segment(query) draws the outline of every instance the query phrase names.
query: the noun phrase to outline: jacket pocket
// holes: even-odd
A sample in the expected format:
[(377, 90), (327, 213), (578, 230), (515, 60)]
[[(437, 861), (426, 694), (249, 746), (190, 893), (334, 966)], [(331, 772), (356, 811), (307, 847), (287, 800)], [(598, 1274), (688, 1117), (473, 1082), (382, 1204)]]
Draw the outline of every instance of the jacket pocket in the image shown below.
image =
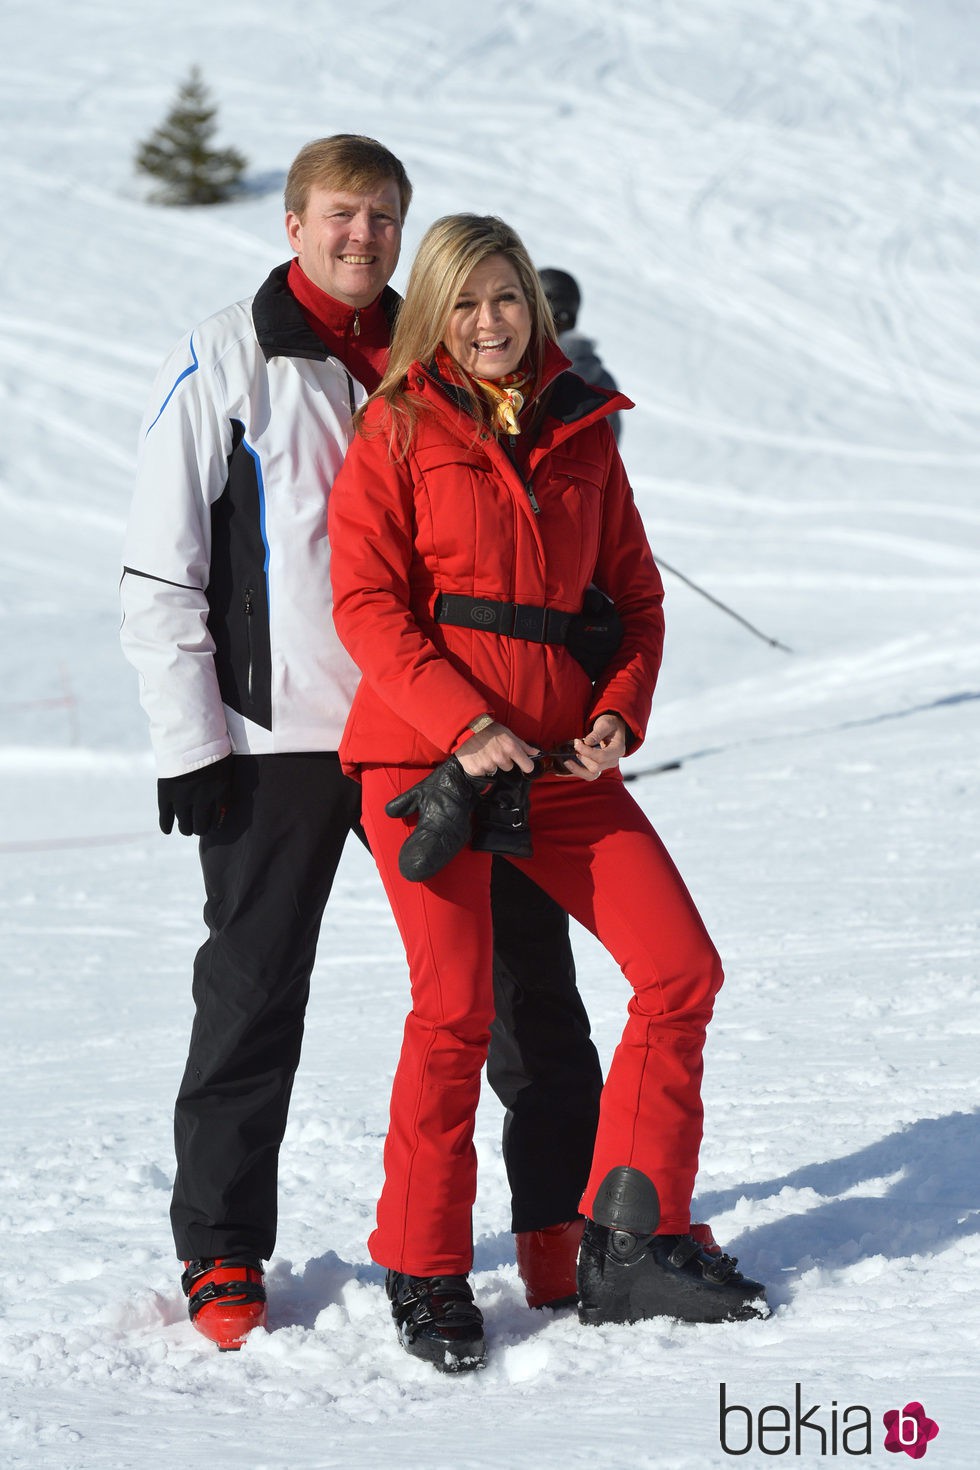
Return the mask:
[(547, 480), (538, 487), (545, 517), (557, 517), (570, 529), (562, 538), (562, 548), (567, 558), (574, 552), (576, 560), (572, 565), (565, 561), (565, 575), (568, 579), (566, 595), (574, 596), (573, 587), (584, 589), (592, 582), (600, 546), (604, 496), (597, 472), (590, 466), (581, 466), (570, 460), (566, 465), (557, 460), (550, 465)]
[(265, 567), (269, 559), (264, 534), (264, 507), (253, 456), (241, 448), (242, 436), (236, 429), (237, 442), (230, 459), (229, 478), (222, 496), (211, 506), (211, 548), (210, 577), (207, 592), (209, 606), (208, 627), (215, 642), (215, 664), (222, 700), (228, 707), (266, 729), (272, 729), (272, 663), (269, 600)]

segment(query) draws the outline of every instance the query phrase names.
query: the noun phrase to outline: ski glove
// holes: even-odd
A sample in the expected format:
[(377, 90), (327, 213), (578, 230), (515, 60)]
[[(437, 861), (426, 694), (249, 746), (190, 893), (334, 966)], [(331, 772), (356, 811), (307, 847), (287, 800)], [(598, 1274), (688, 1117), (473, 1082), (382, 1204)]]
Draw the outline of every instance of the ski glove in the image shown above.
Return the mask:
[(498, 772), (487, 791), (477, 799), (474, 816), (474, 833), (471, 845), (474, 850), (502, 854), (514, 857), (531, 857), (533, 853), (529, 823), (530, 780), (516, 765), (511, 770)]
[(624, 632), (622, 623), (611, 600), (594, 585), (588, 588), (584, 597), (582, 612), (571, 617), (565, 640), (567, 649), (586, 671), (595, 683), (620, 646)]
[(231, 805), (233, 793), (233, 756), (229, 755), (205, 767), (178, 776), (158, 779), (157, 786), (160, 830), (165, 834), (172, 833), (175, 817), (181, 834), (201, 836), (219, 826), (227, 809)]
[(400, 849), (398, 863), (400, 873), (406, 880), (416, 882), (424, 881), (439, 872), (470, 841), (474, 806), (479, 796), (489, 785), (488, 777), (469, 777), (455, 756), (450, 756), (423, 779), (387, 803), (384, 811), (392, 818), (406, 817), (415, 812), (419, 814), (417, 824)]

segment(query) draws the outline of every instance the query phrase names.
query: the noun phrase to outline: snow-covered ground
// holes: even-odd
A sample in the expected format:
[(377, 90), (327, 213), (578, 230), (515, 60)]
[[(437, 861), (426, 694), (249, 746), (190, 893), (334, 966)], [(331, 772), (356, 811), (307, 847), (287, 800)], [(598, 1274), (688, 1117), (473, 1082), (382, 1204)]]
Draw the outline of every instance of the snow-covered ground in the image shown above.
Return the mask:
[[(757, 1435), (762, 1406), (821, 1406), (782, 1458), (809, 1465), (849, 1459), (865, 1440), (843, 1432), (871, 1415), (871, 1464), (890, 1464), (882, 1415), (917, 1400), (940, 1426), (927, 1463), (972, 1470), (980, 1402), (977, 921), (980, 668), (980, 16), (971, 0), (541, 0), (323, 3), (8, 0), (1, 19), (0, 282), (0, 659), (2, 1231), (0, 1443), (4, 1465), (73, 1470), (195, 1468), (523, 1470), (616, 1466), (681, 1470), (727, 1465), (746, 1442), (747, 1415), (729, 1416), (727, 1450), (719, 1438), (719, 1388), (753, 1415), (753, 1447), (738, 1463), (769, 1465), (782, 1435)], [(709, 1038), (699, 1210), (777, 1305), (769, 1322), (704, 1328), (657, 1323), (593, 1330), (526, 1310), (516, 1276), (495, 1098), (480, 1107), (476, 1288), (488, 1322), (490, 1366), (465, 1382), (441, 1379), (398, 1348), (365, 1246), (378, 1185), (387, 1096), (408, 991), (400, 946), (370, 859), (352, 847), (327, 917), (283, 1162), (280, 1249), (270, 1268), (271, 1332), (221, 1358), (187, 1324), (169, 1238), (170, 1112), (190, 1020), (189, 966), (200, 935), (200, 883), (193, 843), (156, 831), (153, 774), (133, 676), (118, 654), (116, 584), (138, 419), (155, 365), (185, 327), (256, 285), (285, 252), (279, 195), (286, 166), (304, 140), (339, 129), (379, 135), (403, 156), (416, 185), (404, 260), (435, 215), (464, 207), (500, 213), (521, 229), (538, 263), (572, 269), (586, 296), (582, 323), (638, 406), (625, 425), (623, 450), (659, 555), (793, 651), (773, 649), (668, 573), (668, 652), (650, 741), (632, 763), (636, 792), (678, 859), (724, 956), (728, 979)], [(249, 197), (216, 210), (168, 211), (145, 204), (129, 160), (195, 61), (219, 102), (223, 137), (251, 158)], [(577, 955), (600, 1049), (609, 1056), (622, 1023), (626, 985), (595, 944), (577, 930)]]

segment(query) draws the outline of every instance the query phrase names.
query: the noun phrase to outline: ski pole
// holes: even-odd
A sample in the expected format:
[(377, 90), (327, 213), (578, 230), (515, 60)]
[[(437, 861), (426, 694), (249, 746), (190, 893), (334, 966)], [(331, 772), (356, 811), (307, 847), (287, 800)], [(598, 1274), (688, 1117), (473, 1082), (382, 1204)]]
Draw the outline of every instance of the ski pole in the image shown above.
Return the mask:
[(657, 565), (671, 573), (707, 600), (733, 618), (770, 646), (792, 654), (793, 650), (778, 640), (763, 633), (740, 614), (715, 597), (684, 574), (654, 553)]

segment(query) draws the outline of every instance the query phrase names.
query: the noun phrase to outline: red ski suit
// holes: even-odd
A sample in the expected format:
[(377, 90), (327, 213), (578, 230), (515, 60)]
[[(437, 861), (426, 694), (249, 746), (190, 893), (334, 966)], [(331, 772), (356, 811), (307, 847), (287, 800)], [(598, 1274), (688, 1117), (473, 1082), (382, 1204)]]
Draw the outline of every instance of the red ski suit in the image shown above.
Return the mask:
[[(363, 820), (408, 956), (413, 996), (392, 1091), (384, 1186), (369, 1249), (377, 1263), (415, 1275), (465, 1274), (472, 1264), (472, 1207), (477, 1186), (473, 1128), (492, 1015), (489, 855), (465, 850), (426, 884), (406, 882), (396, 867), (407, 824), (384, 815), (384, 804), (464, 742), (469, 722), (486, 711), (526, 741), (546, 750), (587, 732), (601, 711), (620, 713), (637, 744), (644, 733), (663, 648), (662, 586), (606, 416), (630, 401), (585, 387), (553, 347), (546, 362), (545, 383), (554, 380), (547, 411), (521, 472), (494, 434), (479, 428), (449, 388), (417, 363), (408, 378), (420, 406), (408, 454), (401, 461), (390, 452), (387, 405), (374, 402), (334, 484), (328, 504), (335, 624), (363, 675), (340, 747), (345, 768), (363, 782)], [(687, 1230), (702, 1127), (700, 1084), (705, 1031), (722, 977), (720, 963), (691, 898), (654, 830), (614, 770), (593, 781), (545, 775), (530, 787), (533, 857), (514, 861), (605, 944), (633, 987), (626, 1025), (604, 1087), (592, 1173), (581, 1204), (586, 1215), (604, 1175), (616, 1165), (633, 1165), (653, 1178), (661, 1198), (663, 1232)], [(440, 591), (577, 612), (592, 581), (613, 598), (625, 629), (622, 646), (594, 686), (567, 648), (436, 623), (432, 610)]]

